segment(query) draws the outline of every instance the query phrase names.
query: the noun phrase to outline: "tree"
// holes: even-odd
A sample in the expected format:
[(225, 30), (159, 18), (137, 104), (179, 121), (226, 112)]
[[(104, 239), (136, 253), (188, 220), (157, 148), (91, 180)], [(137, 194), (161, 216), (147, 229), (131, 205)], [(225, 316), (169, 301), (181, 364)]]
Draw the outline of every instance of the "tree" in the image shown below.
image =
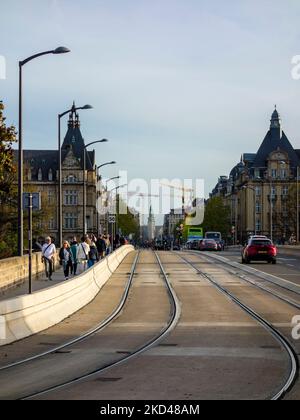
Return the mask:
[(231, 228), (230, 217), (230, 211), (229, 207), (225, 205), (221, 197), (214, 197), (209, 199), (206, 205), (203, 226), (205, 232), (211, 231), (220, 232), (224, 238), (228, 237)]
[(4, 106), (2, 101), (0, 101), (0, 199), (1, 203), (5, 202), (10, 199), (13, 192), (13, 183), (16, 170), (13, 159), (13, 154), (12, 145), (16, 140), (16, 130), (14, 126), (7, 127), (5, 123), (6, 118), (4, 116)]
[(16, 190), (14, 182), (15, 178), (16, 170), (14, 163), (12, 146), (15, 141), (16, 143), (16, 131), (14, 126), (6, 126), (4, 114), (4, 106), (2, 101), (0, 101), (0, 258), (10, 257), (16, 253), (17, 249), (17, 201)]
[[(118, 214), (117, 217), (118, 227), (121, 231), (123, 236), (128, 236), (131, 234), (136, 238), (134, 239), (138, 239), (140, 234), (140, 227), (138, 222), (136, 218), (132, 213), (128, 207), (127, 206), (127, 210), (126, 214)], [(123, 207), (125, 206), (125, 204), (120, 202), (122, 201), (121, 200), (119, 196), (118, 197), (119, 205)]]

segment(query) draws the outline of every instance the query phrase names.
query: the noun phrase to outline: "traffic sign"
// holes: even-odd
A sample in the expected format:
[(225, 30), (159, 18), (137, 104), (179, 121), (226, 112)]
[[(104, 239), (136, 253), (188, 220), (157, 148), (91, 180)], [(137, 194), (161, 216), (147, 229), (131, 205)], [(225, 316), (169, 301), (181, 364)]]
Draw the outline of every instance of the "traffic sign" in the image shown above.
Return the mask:
[(39, 193), (23, 193), (23, 210), (27, 210), (29, 207), (30, 199), (30, 195), (32, 195), (32, 210), (41, 210), (41, 194)]

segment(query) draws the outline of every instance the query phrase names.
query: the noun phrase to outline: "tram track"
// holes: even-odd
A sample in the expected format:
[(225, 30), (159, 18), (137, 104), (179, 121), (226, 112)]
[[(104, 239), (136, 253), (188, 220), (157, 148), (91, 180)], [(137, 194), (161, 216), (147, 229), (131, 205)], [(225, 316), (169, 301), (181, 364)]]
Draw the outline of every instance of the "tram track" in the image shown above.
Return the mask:
[[(298, 378), (299, 370), (299, 364), (298, 357), (293, 346), (281, 332), (276, 328), (266, 319), (260, 315), (250, 307), (244, 303), (231, 292), (217, 281), (210, 274), (206, 273), (197, 267), (195, 262), (191, 262), (181, 255), (177, 253), (173, 253), (181, 258), (184, 262), (195, 270), (204, 278), (212, 284), (216, 288), (230, 299), (259, 323), (268, 331), (272, 334), (272, 335), (281, 345), (285, 350), (289, 358), (290, 371), (283, 385), (270, 399), (273, 400), (280, 400), (290, 391)], [(287, 299), (282, 299), (286, 303), (295, 307), (294, 303), (290, 303)], [(256, 285), (250, 282), (254, 287)], [(268, 293), (273, 294), (269, 290)], [(275, 294), (274, 297), (279, 298)]]
[[(167, 337), (176, 326), (179, 320), (181, 312), (180, 303), (173, 289), (166, 272), (157, 253), (154, 253), (158, 265), (165, 284), (166, 289), (169, 297), (170, 307), (170, 315), (166, 327), (157, 335), (132, 352), (121, 359), (107, 364), (88, 373), (64, 382), (24, 396), (20, 399), (25, 400), (32, 399), (36, 397), (40, 397), (53, 391), (59, 390), (87, 379), (91, 379), (93, 377), (103, 373), (113, 368), (121, 365), (137, 357), (158, 344)], [(134, 261), (131, 271), (130, 276), (122, 301), (116, 311), (106, 320), (96, 329), (88, 335), (86, 334), (80, 338), (80, 342), (88, 338), (93, 334), (95, 334), (113, 322), (123, 309), (127, 301), (136, 271), (140, 253), (138, 253)], [(79, 340), (79, 338), (71, 343), (59, 347), (59, 350), (70, 346)], [(40, 355), (25, 361), (28, 362), (43, 356)], [(46, 352), (46, 354), (53, 353), (53, 349), (51, 352)]]

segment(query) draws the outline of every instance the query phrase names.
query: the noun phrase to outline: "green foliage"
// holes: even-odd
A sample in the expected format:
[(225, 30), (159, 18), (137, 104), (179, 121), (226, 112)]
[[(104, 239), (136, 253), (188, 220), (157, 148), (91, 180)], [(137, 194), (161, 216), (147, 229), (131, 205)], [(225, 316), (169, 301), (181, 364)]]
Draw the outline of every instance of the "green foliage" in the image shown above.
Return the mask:
[(205, 213), (204, 220), (203, 224), (204, 232), (213, 231), (221, 232), (222, 235), (225, 239), (230, 233), (231, 226), (230, 221), (230, 211), (229, 207), (225, 206), (222, 198), (218, 197), (214, 197), (209, 200), (208, 201), (205, 208)]
[(14, 176), (16, 171), (13, 160), (13, 156), (12, 145), (16, 140), (16, 131), (14, 126), (7, 127), (5, 123), (5, 118), (3, 112), (4, 106), (1, 100), (0, 103), (0, 198), (1, 202), (5, 201), (9, 198), (13, 191), (13, 184)]
[(0, 258), (6, 258), (15, 255), (17, 250), (17, 223), (16, 190), (14, 184), (16, 169), (14, 165), (12, 145), (16, 140), (16, 131), (14, 126), (7, 127), (5, 123), (4, 108), (2, 101), (0, 101)]
[(123, 235), (127, 236), (131, 234), (137, 239), (139, 238), (140, 230), (140, 226), (133, 214), (132, 214), (128, 208), (127, 209), (127, 214), (120, 214), (117, 216), (118, 222), (118, 226), (121, 230)]

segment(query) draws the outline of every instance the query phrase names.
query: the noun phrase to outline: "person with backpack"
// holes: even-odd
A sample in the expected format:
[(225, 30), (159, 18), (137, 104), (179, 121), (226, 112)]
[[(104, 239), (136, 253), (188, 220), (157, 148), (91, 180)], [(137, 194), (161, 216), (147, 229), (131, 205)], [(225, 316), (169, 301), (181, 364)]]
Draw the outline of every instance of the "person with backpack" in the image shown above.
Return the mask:
[(71, 244), (71, 251), (73, 260), (73, 264), (71, 272), (75, 277), (77, 273), (78, 261), (78, 256), (77, 258), (78, 250), (78, 243), (76, 238), (77, 237), (73, 238), (73, 242)]
[(73, 255), (69, 244), (67, 240), (63, 242), (63, 247), (61, 248), (59, 253), (60, 263), (63, 267), (65, 278), (65, 280), (68, 280), (70, 271), (72, 271), (73, 263)]
[(97, 248), (95, 243), (93, 241), (90, 246), (89, 258), (88, 265), (89, 268), (99, 261), (99, 256)]
[(96, 243), (97, 248), (99, 256), (99, 259), (103, 259), (105, 257), (106, 249), (106, 243), (102, 235), (100, 235)]
[(82, 236), (81, 241), (81, 242), (78, 246), (77, 255), (78, 265), (78, 269), (80, 273), (84, 272), (88, 267), (89, 255), (90, 250), (89, 239)]
[(46, 281), (48, 280), (52, 281), (52, 276), (54, 269), (56, 250), (55, 244), (52, 241), (51, 237), (47, 237), (45, 240), (45, 243), (42, 248), (42, 263), (43, 261), (45, 267)]

